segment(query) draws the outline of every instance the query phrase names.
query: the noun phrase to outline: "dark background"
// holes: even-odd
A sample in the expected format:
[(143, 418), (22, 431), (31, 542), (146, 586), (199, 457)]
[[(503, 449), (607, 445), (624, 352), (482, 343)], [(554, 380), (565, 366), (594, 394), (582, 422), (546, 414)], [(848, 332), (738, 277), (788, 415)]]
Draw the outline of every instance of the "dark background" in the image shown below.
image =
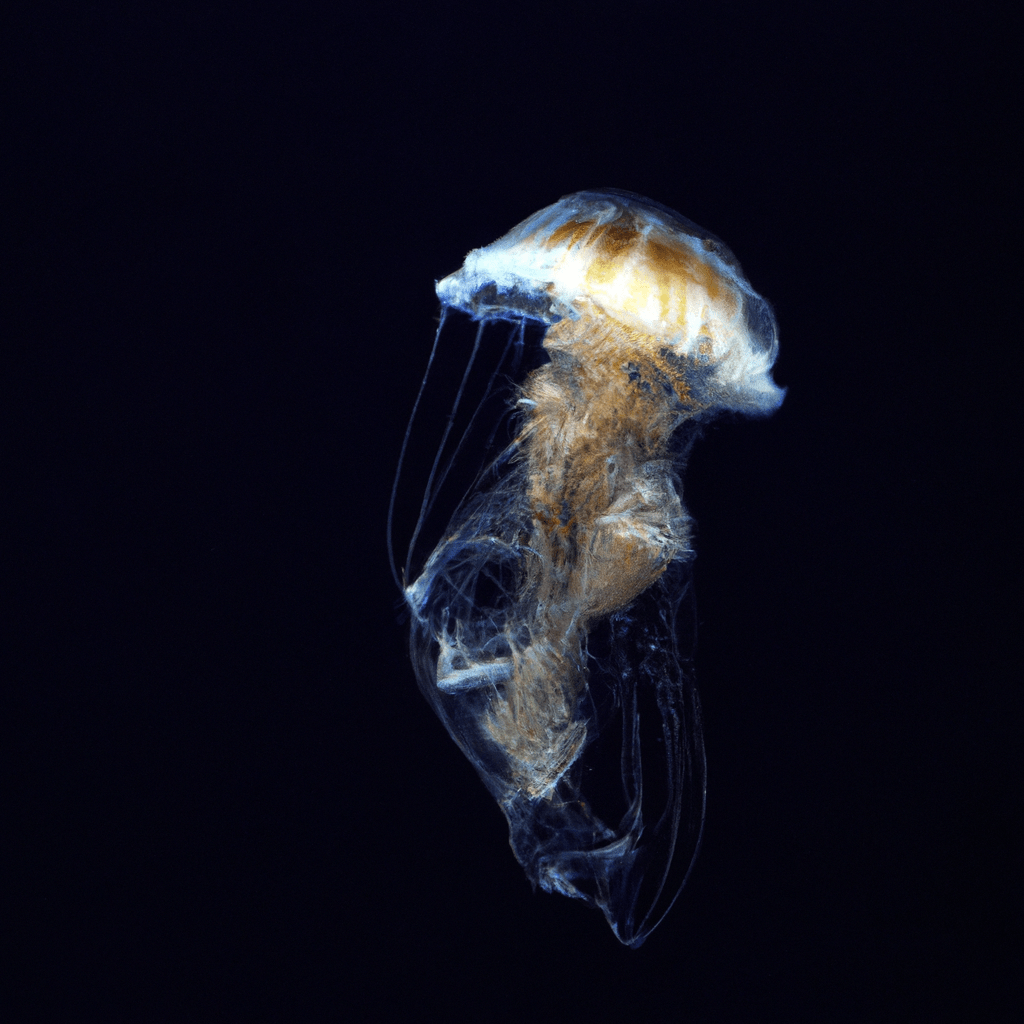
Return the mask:
[[(1010, 28), (975, 5), (888, 9), (861, 4), (436, 7), (346, 11), (343, 5), (152, 2), (30, 7), (4, 30), (4, 256), (3, 430), (9, 453), (5, 492), (5, 698), (13, 808), (5, 818), (7, 934), (23, 961), (3, 985), (21, 1020), (79, 1019), (98, 1014), (142, 1021), (389, 1019), (721, 1021), (1018, 1020), (1020, 971), (1019, 678), (1005, 651), (1017, 631), (1011, 386), (1019, 367), (1009, 67), (999, 55)], [(434, 280), (531, 213), (573, 190), (624, 187), (672, 206), (725, 239), (779, 316), (785, 405), (770, 421), (724, 421), (708, 429), (686, 474), (686, 500), (698, 523), (699, 674), (709, 766), (707, 836), (692, 880), (666, 921), (639, 952), (620, 948), (597, 913), (531, 889), (509, 851), (501, 815), (415, 688), (386, 554), (385, 517), (393, 466), (435, 327)]]

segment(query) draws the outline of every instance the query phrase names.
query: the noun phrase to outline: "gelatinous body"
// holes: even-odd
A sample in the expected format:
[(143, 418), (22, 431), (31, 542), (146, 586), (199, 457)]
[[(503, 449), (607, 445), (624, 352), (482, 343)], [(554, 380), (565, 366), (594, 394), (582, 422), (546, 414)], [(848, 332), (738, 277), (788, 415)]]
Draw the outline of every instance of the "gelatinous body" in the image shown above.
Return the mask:
[(545, 361), (515, 384), (515, 434), (459, 504), (438, 544), (403, 591), (412, 618), (411, 651), (420, 687), (507, 816), (514, 853), (534, 883), (600, 907), (621, 942), (638, 947), (666, 913), (690, 870), (703, 829), (705, 774), (700, 712), (691, 666), (693, 632), (690, 529), (678, 478), (699, 423), (724, 408), (758, 414), (777, 409), (784, 394), (769, 377), (778, 350), (774, 318), (723, 244), (674, 212), (630, 193), (604, 190), (573, 194), (532, 216), (491, 246), (471, 252), (461, 269), (436, 285), (443, 306), (468, 314), (482, 325), (498, 320), (541, 324)]

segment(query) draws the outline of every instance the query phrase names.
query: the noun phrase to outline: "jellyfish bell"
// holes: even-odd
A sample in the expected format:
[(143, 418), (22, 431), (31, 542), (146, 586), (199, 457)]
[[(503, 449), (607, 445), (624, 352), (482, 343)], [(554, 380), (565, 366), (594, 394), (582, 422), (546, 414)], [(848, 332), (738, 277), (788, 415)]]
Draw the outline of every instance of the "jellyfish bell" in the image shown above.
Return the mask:
[(752, 289), (731, 251), (717, 238), (666, 207), (627, 192), (605, 190), (576, 193), (531, 216), (491, 245), (470, 252), (462, 268), (436, 284), (440, 301), (482, 319), (528, 317), (554, 326), (564, 320), (585, 322), (575, 329), (565, 326), (544, 344), (550, 348), (565, 336), (590, 338), (597, 319), (615, 326), (666, 362), (684, 360), (708, 369), (700, 375), (700, 407), (769, 413), (779, 406), (785, 393), (769, 377), (778, 352), (776, 324), (768, 303)]
[[(412, 617), (411, 650), (419, 686), (506, 814), (513, 851), (532, 881), (549, 891), (577, 897), (601, 909), (621, 942), (638, 947), (672, 905), (696, 857), (704, 822), (705, 772), (700, 710), (692, 671), (693, 615), (678, 614), (692, 600), (690, 523), (681, 498), (680, 474), (697, 424), (721, 409), (763, 414), (778, 408), (784, 393), (770, 378), (778, 337), (769, 305), (752, 289), (723, 243), (665, 207), (629, 193), (607, 190), (573, 194), (527, 219), (501, 239), (468, 255), (462, 268), (436, 285), (444, 309), (460, 310), (479, 322), (474, 357), (486, 323), (537, 321), (547, 359), (516, 384), (516, 428), (511, 442), (458, 504), (438, 544), (403, 591)], [(454, 403), (457, 408), (470, 375), (468, 366)], [(426, 490), (431, 496), (440, 451)]]

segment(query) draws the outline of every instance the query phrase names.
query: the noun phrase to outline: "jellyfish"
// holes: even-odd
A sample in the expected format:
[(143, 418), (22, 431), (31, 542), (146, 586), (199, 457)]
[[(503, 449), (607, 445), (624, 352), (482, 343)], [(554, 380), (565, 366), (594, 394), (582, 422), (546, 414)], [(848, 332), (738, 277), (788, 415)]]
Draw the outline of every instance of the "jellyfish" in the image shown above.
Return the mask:
[[(608, 189), (573, 193), (528, 218), (491, 245), (470, 252), (461, 268), (435, 285), (442, 309), (434, 352), (451, 316), (467, 317), (477, 325), (472, 358), (489, 345), (484, 332), (505, 323), (505, 341), (477, 409), (501, 381), (508, 383), (508, 437), (477, 471), (421, 565), (413, 554), (451, 457), (465, 458), (478, 435), (472, 422), (456, 445), (451, 437), (452, 413), (433, 464), (401, 579), (391, 559), (410, 617), (410, 652), (419, 687), (508, 819), (511, 849), (533, 884), (600, 908), (620, 942), (638, 948), (671, 907), (692, 870), (704, 827), (706, 792), (701, 713), (693, 672), (692, 529), (682, 498), (681, 476), (691, 445), (710, 416), (726, 411), (760, 416), (776, 410), (785, 394), (770, 377), (777, 352), (777, 328), (770, 306), (751, 287), (723, 242), (665, 206), (631, 193)], [(514, 375), (529, 330), (537, 337), (535, 366)], [(468, 366), (453, 404), (467, 400)]]

